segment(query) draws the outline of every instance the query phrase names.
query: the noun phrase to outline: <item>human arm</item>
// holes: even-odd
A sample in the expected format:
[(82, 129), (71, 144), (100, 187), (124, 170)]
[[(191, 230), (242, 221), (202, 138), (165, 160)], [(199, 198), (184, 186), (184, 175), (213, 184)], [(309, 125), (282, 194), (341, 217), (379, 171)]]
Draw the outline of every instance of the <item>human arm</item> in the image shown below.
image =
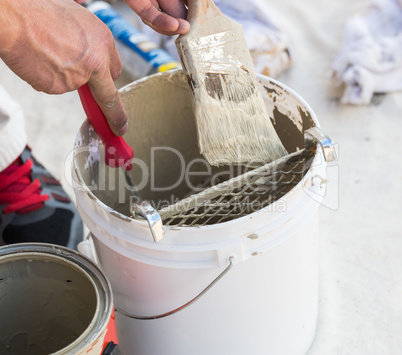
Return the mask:
[(93, 14), (71, 0), (0, 0), (0, 56), (7, 66), (35, 89), (50, 94), (59, 94), (74, 90), (88, 82), (93, 95), (107, 118), (110, 126), (115, 134), (120, 135), (127, 130), (127, 117), (123, 106), (114, 83), (121, 73), (122, 65), (110, 30)]
[[(37, 90), (50, 94), (60, 94), (77, 89), (87, 82), (95, 99), (105, 115), (113, 132), (121, 136), (127, 129), (127, 116), (114, 82), (121, 74), (122, 66), (120, 58), (115, 46), (113, 36), (105, 24), (89, 11), (72, 0), (0, 0), (0, 58), (20, 77)], [(189, 26), (182, 18), (186, 11), (181, 0), (160, 0), (162, 8), (177, 19), (157, 10), (158, 4), (153, 0), (130, 0), (130, 4), (139, 15), (161, 33), (171, 34), (188, 32)]]

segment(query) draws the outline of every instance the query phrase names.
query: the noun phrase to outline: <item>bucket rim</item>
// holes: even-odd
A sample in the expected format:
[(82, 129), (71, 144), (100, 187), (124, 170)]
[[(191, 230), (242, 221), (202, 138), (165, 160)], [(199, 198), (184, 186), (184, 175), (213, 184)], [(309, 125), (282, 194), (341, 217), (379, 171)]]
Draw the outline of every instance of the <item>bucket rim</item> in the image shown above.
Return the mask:
[[(126, 222), (132, 222), (148, 228), (148, 223), (144, 220), (140, 220), (117, 211), (99, 199), (88, 187), (85, 183), (80, 172), (76, 158), (77, 157), (78, 139), (80, 132), (84, 125), (89, 125), (88, 119), (86, 118), (81, 125), (76, 137), (73, 152), (72, 167), (78, 181), (73, 180), (77, 185), (73, 186), (74, 190), (78, 189), (85, 193), (94, 201), (98, 204), (100, 208), (106, 210), (114, 216)], [(299, 101), (309, 113), (313, 122), (315, 127), (320, 127), (318, 119), (315, 113), (309, 104), (296, 92), (285, 84), (275, 79), (265, 75), (257, 73), (256, 75), (258, 82), (262, 85), (267, 82), (278, 86)], [(178, 68), (165, 72), (160, 72), (141, 78), (126, 85), (119, 89), (119, 93), (127, 92), (134, 86), (146, 81), (151, 77), (164, 76), (170, 76), (177, 75), (178, 72), (182, 72), (182, 69)], [(169, 226), (163, 225), (163, 229), (170, 230), (187, 230), (185, 231), (199, 230), (200, 227), (194, 226)], [(232, 220), (231, 220), (215, 224), (202, 226), (211, 230), (230, 224), (234, 221)], [(269, 205), (275, 208), (275, 206), (286, 198), (291, 191), (302, 184), (302, 180), (295, 185), (293, 189), (288, 192), (283, 196), (273, 203)], [(252, 213), (235, 219), (237, 221), (241, 221), (250, 218), (250, 216), (260, 213), (264, 213), (264, 208)], [(312, 166), (321, 154), (318, 143)], [(311, 166), (306, 173), (306, 175), (310, 173)]]

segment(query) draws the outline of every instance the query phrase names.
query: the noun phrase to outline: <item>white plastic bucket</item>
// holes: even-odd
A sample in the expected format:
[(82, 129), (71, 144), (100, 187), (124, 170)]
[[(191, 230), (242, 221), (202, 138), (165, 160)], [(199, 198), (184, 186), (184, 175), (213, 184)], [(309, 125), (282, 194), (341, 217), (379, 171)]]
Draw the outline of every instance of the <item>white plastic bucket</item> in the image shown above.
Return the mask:
[(4, 355), (21, 354), (59, 354), (96, 355), (111, 354), (112, 350), (118, 349), (118, 341), (110, 285), (100, 269), (90, 260), (74, 250), (50, 244), (38, 243), (22, 243), (0, 247), (0, 353)]
[[(325, 179), (325, 164), (321, 150), (317, 148), (314, 161), (302, 180), (282, 198), (268, 207), (246, 216), (222, 223), (200, 227), (164, 227), (165, 236), (158, 242), (154, 243), (147, 223), (127, 216), (127, 205), (117, 203), (119, 191), (110, 188), (110, 182), (117, 180), (116, 173), (104, 165), (97, 153), (98, 139), (86, 121), (77, 136), (74, 156), (73, 177), (78, 208), (85, 223), (91, 232), (98, 262), (110, 281), (113, 290), (118, 332), (122, 354), (136, 355), (277, 354), (295, 355), (305, 354), (312, 342), (316, 330), (318, 300), (317, 225), (317, 210), (323, 185), (314, 183), (314, 177)], [(186, 164), (198, 154), (194, 125), (186, 80), (180, 70), (151, 76), (133, 83), (122, 89), (121, 94), (128, 113), (130, 130), (125, 137), (134, 150), (136, 157), (151, 167), (150, 147), (165, 145), (182, 153)], [(260, 86), (269, 111), (274, 119), (277, 132), (290, 153), (304, 146), (304, 131), (319, 123), (308, 105), (296, 93), (270, 78), (259, 76)], [(180, 166), (163, 156), (153, 167), (157, 181), (153, 190), (150, 181), (141, 192), (149, 200), (164, 194), (155, 188), (161, 185), (173, 186), (174, 176)], [(179, 195), (184, 188), (179, 184), (171, 188)], [(108, 176), (106, 181), (94, 181), (97, 175)], [(83, 243), (80, 248), (89, 247)]]

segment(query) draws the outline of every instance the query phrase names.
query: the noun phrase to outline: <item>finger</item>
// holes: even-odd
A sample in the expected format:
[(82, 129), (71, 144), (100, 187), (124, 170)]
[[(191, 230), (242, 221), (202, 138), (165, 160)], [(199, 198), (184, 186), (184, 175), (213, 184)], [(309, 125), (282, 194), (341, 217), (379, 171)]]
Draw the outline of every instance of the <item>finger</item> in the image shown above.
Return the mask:
[(113, 53), (111, 54), (110, 61), (110, 74), (112, 78), (113, 81), (117, 80), (120, 76), (122, 72), (122, 62), (119, 54), (117, 49), (115, 45), (113, 47)]
[(142, 21), (147, 25), (154, 29), (158, 33), (169, 36), (177, 34), (184, 34), (188, 32), (190, 25), (186, 20), (180, 19), (175, 19), (165, 14), (162, 13), (154, 19), (152, 23), (148, 21), (143, 18)]
[(140, 16), (143, 22), (151, 27), (156, 31), (162, 34), (169, 35), (178, 34), (182, 34), (187, 33), (190, 27), (189, 23), (185, 20), (181, 18), (175, 18), (171, 16), (166, 13), (159, 11), (159, 9), (152, 4), (150, 0), (126, 0), (127, 4)]
[(187, 14), (187, 10), (182, 1), (176, 0), (159, 0), (160, 7), (164, 12), (173, 17), (180, 19), (186, 19)]
[(103, 112), (107, 120), (112, 131), (119, 136), (123, 135), (128, 130), (127, 115), (119, 94), (110, 75), (100, 79), (96, 78), (91, 78), (88, 83), (94, 98)]

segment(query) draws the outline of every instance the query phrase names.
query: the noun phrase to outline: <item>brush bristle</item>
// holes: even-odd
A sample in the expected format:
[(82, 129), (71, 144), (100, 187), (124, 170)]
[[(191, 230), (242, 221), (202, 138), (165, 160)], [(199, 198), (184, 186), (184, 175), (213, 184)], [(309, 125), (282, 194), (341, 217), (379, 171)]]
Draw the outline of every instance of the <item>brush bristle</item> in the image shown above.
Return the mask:
[(267, 163), (288, 154), (281, 142), (271, 122), (260, 92), (248, 76), (214, 74), (211, 80), (211, 74), (207, 74), (204, 81), (205, 87), (194, 88), (194, 110), (196, 119), (200, 152), (211, 165), (217, 166), (222, 165), (248, 163), (259, 165)]
[(224, 16), (217, 15), (213, 7), (207, 6), (201, 22), (193, 21), (189, 32), (176, 40), (177, 49), (183, 66), (183, 71), (187, 76), (191, 91), (194, 115), (196, 119), (200, 151), (211, 165), (221, 165), (246, 163), (250, 164), (266, 164), (287, 154), (271, 122), (257, 82), (251, 57), (247, 45), (242, 27)]

